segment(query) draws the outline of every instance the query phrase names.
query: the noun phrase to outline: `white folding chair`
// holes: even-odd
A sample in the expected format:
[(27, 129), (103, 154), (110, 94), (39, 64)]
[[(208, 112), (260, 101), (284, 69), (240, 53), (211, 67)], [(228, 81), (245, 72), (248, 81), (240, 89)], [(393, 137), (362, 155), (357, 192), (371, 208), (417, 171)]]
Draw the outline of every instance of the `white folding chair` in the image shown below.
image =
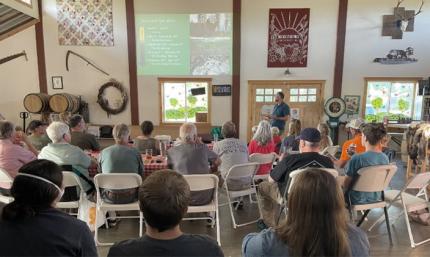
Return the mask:
[[(276, 153), (270, 153), (266, 154), (258, 153), (254, 153), (249, 156), (249, 161), (259, 163), (260, 165), (269, 164), (273, 165), (274, 161), (275, 161), (277, 156)], [(254, 175), (254, 178), (255, 180), (260, 179), (267, 180), (269, 175), (270, 174), (267, 174), (263, 175)]]
[(328, 146), (320, 152), (321, 155), (325, 155), (328, 154), (334, 157), (338, 151), (340, 147), (341, 146), (338, 145), (334, 146)]
[(155, 139), (159, 141), (169, 141), (170, 143), (171, 139), (171, 136), (169, 135), (158, 135), (154, 136), (154, 140)]
[[(230, 168), (225, 178), (224, 187), (226, 191), (229, 206), (233, 224), (234, 228), (251, 224), (256, 222), (260, 219), (258, 219), (245, 223), (237, 224), (234, 216), (232, 205), (234, 202), (238, 202), (237, 200), (233, 201), (233, 200), (244, 196), (249, 196), (251, 203), (253, 193), (257, 199), (256, 203), (257, 203), (259, 210), (260, 216), (261, 218), (261, 212), (254, 182), (253, 178), (259, 167), (259, 163), (253, 162), (249, 163), (235, 165)], [(229, 184), (232, 185), (232, 183), (240, 183), (241, 180), (247, 183), (243, 184), (240, 190), (233, 190), (229, 189)]]
[[(217, 176), (212, 174), (203, 174), (199, 175), (184, 175), (184, 177), (188, 183), (191, 191), (197, 191), (214, 189), (213, 197), (212, 201), (206, 205), (198, 206), (188, 206), (188, 210), (187, 213), (215, 213), (215, 219), (217, 239), (219, 245), (221, 245), (220, 234), (219, 212), (218, 205), (218, 184), (219, 180)], [(210, 219), (213, 221), (214, 218), (210, 216), (206, 216), (204, 217), (196, 217), (184, 218), (184, 220), (199, 220), (203, 219), (205, 220)]]
[[(421, 210), (428, 208), (430, 208), (430, 205), (427, 193), (427, 187), (430, 183), (430, 172), (424, 172), (416, 175), (410, 180), (402, 190), (387, 190), (384, 192), (385, 196), (385, 199), (388, 203), (387, 209), (393, 205), (394, 205), (402, 209), (400, 213), (394, 220), (392, 223), (393, 224), (403, 215), (404, 215), (412, 248), (430, 241), (430, 238), (428, 238), (419, 242), (415, 242), (412, 231), (408, 215), (409, 211), (410, 212)], [(379, 224), (384, 218), (383, 214), (367, 231), (371, 231), (375, 225)], [(418, 190), (418, 193), (416, 195), (412, 194), (406, 192), (406, 190)]]
[[(13, 178), (8, 174), (8, 172), (1, 168), (0, 169), (0, 186), (4, 186), (6, 188), (4, 189), (9, 189), (13, 182)], [(0, 193), (0, 202), (7, 204), (13, 202), (14, 198), (13, 197), (4, 195)]]
[(78, 209), (78, 213), (70, 213), (68, 214), (74, 215), (78, 215), (82, 202), (86, 196), (85, 190), (84, 190), (79, 178), (74, 172), (67, 171), (63, 171), (63, 186), (64, 188), (71, 187), (77, 187), (79, 191), (79, 199), (75, 201), (61, 201), (57, 202), (56, 207), (56, 208), (63, 209)]
[[(119, 218), (139, 218), (139, 236), (142, 236), (143, 224), (143, 216), (139, 206), (139, 202), (137, 201), (127, 204), (113, 204), (105, 202), (101, 197), (100, 189), (112, 190), (116, 190), (136, 188), (140, 187), (142, 183), (142, 178), (138, 174), (130, 173), (114, 173), (112, 174), (99, 174), (94, 177), (94, 183), (96, 187), (97, 196), (96, 211), (96, 219), (95, 224), (98, 224), (97, 218), (99, 214), (97, 213), (102, 211), (103, 215), (108, 211), (130, 211), (134, 210), (139, 212), (139, 216), (122, 216)], [(101, 243), (98, 238), (98, 228), (96, 225), (95, 232), (95, 240), (98, 245), (113, 245), (113, 243)]]
[(354, 216), (353, 212), (361, 211), (365, 211), (357, 224), (358, 228), (361, 225), (367, 216), (371, 209), (379, 208), (383, 208), (386, 221), (387, 229), (389, 237), (390, 243), (392, 246), (392, 238), (390, 229), (389, 220), (387, 209), (387, 203), (385, 202), (385, 198), (384, 189), (387, 188), (392, 178), (397, 170), (397, 166), (391, 164), (389, 165), (379, 165), (362, 168), (358, 171), (358, 175), (359, 175), (353, 183), (351, 189), (355, 191), (364, 192), (381, 192), (381, 200), (373, 203), (361, 204), (352, 204), (350, 198), (348, 199), (349, 203), (349, 209), (352, 218)]

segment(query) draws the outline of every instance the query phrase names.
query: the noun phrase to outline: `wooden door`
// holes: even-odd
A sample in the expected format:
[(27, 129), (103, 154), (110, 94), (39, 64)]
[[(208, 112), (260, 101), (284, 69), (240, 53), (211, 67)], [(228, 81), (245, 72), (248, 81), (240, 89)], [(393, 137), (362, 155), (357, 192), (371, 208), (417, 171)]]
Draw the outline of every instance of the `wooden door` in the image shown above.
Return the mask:
[(248, 141), (252, 136), (251, 128), (259, 123), (263, 118), (264, 113), (271, 112), (275, 103), (274, 100), (276, 93), (280, 91), (284, 93), (285, 97), (284, 100), (291, 108), (291, 114), (290, 118), (298, 117), (302, 124), (302, 128), (309, 127), (316, 127), (322, 119), (324, 98), (323, 100), (324, 85), (324, 81), (306, 80), (304, 81), (248, 81), (249, 89), (248, 96)]

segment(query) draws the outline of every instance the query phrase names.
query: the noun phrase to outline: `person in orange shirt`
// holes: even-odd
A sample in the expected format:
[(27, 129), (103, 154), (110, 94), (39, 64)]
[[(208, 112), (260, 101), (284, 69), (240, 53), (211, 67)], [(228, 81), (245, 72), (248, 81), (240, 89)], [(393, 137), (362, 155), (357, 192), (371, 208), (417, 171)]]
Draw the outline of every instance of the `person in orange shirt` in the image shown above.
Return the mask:
[(352, 135), (352, 139), (345, 141), (345, 142), (342, 147), (342, 151), (341, 156), (339, 160), (333, 160), (336, 166), (341, 167), (339, 168), (344, 168), (346, 164), (350, 159), (353, 154), (357, 154), (362, 153), (366, 151), (365, 147), (362, 144), (362, 134), (360, 129), (363, 124), (365, 124), (363, 120), (361, 119), (352, 119), (346, 126), (346, 127)]

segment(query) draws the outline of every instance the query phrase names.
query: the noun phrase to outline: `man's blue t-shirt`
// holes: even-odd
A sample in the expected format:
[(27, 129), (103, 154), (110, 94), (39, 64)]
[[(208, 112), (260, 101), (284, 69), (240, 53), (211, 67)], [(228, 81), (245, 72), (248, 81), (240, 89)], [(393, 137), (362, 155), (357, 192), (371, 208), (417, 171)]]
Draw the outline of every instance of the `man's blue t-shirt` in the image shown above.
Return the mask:
[[(380, 152), (367, 151), (367, 152), (353, 156), (349, 162), (346, 171), (346, 175), (354, 179), (358, 176), (358, 170), (362, 168), (371, 166), (380, 165), (385, 165), (389, 164), (389, 159), (384, 153)], [(352, 204), (365, 204), (379, 201), (381, 200), (381, 196), (380, 192), (361, 192), (352, 190), (348, 193)]]
[[(286, 103), (282, 102), (280, 105), (276, 104), (273, 109), (272, 116), (280, 117), (284, 117), (288, 115), (290, 115), (290, 109), (288, 105)], [(272, 127), (276, 127), (280, 129), (278, 130), (284, 130), (286, 121), (282, 120), (272, 119), (271, 124)]]

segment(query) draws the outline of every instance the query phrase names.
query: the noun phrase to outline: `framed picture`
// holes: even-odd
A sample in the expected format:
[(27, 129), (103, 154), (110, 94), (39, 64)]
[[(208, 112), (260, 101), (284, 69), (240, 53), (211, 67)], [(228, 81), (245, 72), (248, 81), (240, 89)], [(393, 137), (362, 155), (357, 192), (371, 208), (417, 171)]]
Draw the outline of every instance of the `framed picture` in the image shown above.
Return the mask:
[(360, 113), (359, 112), (360, 100), (361, 96), (357, 95), (345, 95), (344, 98), (346, 106), (346, 112), (348, 115), (352, 115)]
[(52, 89), (63, 89), (63, 83), (62, 76), (53, 76), (52, 79)]

